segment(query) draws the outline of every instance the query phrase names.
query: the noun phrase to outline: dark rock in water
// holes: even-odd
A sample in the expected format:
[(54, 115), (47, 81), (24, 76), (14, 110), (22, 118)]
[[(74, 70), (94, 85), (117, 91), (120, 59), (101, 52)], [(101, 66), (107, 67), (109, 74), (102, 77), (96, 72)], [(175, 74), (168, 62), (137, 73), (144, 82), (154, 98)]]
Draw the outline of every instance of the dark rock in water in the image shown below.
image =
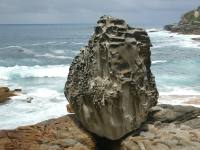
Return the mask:
[(200, 38), (193, 38), (191, 39), (199, 42), (200, 42)]
[(15, 92), (22, 92), (22, 89), (14, 89)]
[(130, 132), (140, 127), (141, 123), (145, 121), (147, 117), (149, 109), (157, 103), (158, 93), (156, 88), (155, 79), (150, 70), (151, 62), (150, 56), (151, 54), (150, 50), (151, 44), (148, 34), (143, 29), (130, 27), (124, 20), (115, 18), (108, 16), (102, 16), (95, 27), (95, 32), (90, 39), (87, 46), (81, 50), (79, 55), (75, 57), (70, 68), (65, 88), (65, 94), (69, 102), (81, 123), (90, 131), (98, 135), (99, 136), (114, 140), (118, 139)]
[(10, 99), (10, 97), (15, 96), (17, 95), (16, 91), (14, 91), (16, 90), (12, 91), (7, 87), (0, 87), (0, 103), (3, 103)]
[(190, 11), (184, 14), (181, 19), (179, 23), (178, 24), (166, 25), (164, 28), (164, 29), (169, 31), (176, 32), (184, 34), (195, 34), (199, 35), (200, 33), (200, 7), (195, 10)]
[(32, 97), (28, 97), (26, 100), (27, 103), (31, 103), (33, 99)]

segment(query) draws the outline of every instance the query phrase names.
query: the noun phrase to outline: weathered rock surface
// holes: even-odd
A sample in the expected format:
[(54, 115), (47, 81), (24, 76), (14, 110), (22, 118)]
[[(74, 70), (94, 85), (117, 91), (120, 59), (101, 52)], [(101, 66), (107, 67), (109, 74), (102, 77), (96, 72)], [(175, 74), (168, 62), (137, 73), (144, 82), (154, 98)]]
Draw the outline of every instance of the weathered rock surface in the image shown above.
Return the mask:
[(131, 137), (131, 136), (124, 140), (121, 145), (121, 150), (199, 150), (200, 148), (200, 129), (194, 129), (188, 126), (182, 125), (177, 125), (173, 123), (169, 123), (171, 124), (167, 124), (163, 125), (163, 124), (155, 126), (156, 125), (148, 125), (148, 131), (144, 132), (141, 132), (140, 136)]
[(19, 92), (15, 90), (13, 91), (12, 91), (7, 87), (0, 87), (0, 103), (6, 102), (6, 101), (10, 99), (11, 96), (15, 96), (18, 94), (15, 92)]
[(191, 11), (184, 14), (181, 19), (179, 23), (178, 24), (166, 25), (164, 28), (169, 31), (176, 32), (184, 34), (195, 34), (199, 35), (200, 33), (200, 6), (198, 9), (194, 10)]
[(75, 118), (74, 115), (68, 115), (60, 118), (50, 120), (42, 122), (38, 124), (30, 126), (21, 127), (14, 130), (6, 130), (0, 131), (0, 150), (94, 150), (95, 148), (95, 143), (91, 135), (82, 128)]
[(119, 149), (122, 150), (200, 150), (200, 118), (196, 117), (200, 115), (200, 108), (197, 108), (189, 106), (176, 106), (164, 105), (160, 105), (152, 109), (151, 118), (152, 123), (146, 123), (141, 130), (140, 135), (136, 136), (130, 136), (123, 140)]
[(69, 115), (54, 119), (42, 122), (38, 124), (30, 126), (21, 127), (14, 130), (6, 130), (0, 131), (0, 150), (96, 150), (163, 150), (199, 150), (200, 144), (200, 118), (198, 117), (200, 114), (200, 108), (197, 108), (189, 106), (179, 106), (163, 105), (159, 105), (152, 108), (147, 121), (136, 131), (138, 132), (133, 132), (126, 137), (117, 141), (110, 141), (106, 139), (102, 139), (94, 137), (93, 135), (84, 130), (74, 115)]
[(157, 106), (156, 106), (152, 108), (150, 113), (148, 119), (154, 122), (157, 121), (165, 123), (175, 122), (176, 123), (181, 123), (191, 119), (196, 118), (200, 115), (200, 108), (195, 107), (191, 106), (185, 106), (177, 105), (173, 106), (173, 105), (162, 104)]
[(152, 74), (150, 68), (151, 64), (150, 53), (151, 55), (150, 49), (151, 43), (147, 34), (143, 29), (130, 27), (124, 20), (115, 18), (108, 16), (103, 16), (99, 20), (95, 29), (95, 33), (91, 37), (87, 46), (81, 50), (79, 55), (75, 57), (71, 65), (65, 88), (65, 94), (68, 100), (81, 123), (90, 131), (100, 136), (115, 140), (120, 138), (129, 132), (140, 127), (141, 123), (145, 121), (148, 114), (148, 110), (157, 103), (158, 93), (156, 88), (154, 76)]

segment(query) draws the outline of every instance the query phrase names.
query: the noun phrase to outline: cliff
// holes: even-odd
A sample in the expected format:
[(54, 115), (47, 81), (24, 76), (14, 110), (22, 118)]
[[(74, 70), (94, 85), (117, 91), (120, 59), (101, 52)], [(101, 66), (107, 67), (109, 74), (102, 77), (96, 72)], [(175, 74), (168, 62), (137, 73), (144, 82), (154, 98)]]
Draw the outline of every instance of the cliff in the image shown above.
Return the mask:
[(181, 17), (181, 19), (178, 24), (167, 25), (163, 28), (169, 31), (185, 34), (195, 34), (199, 35), (200, 33), (200, 7), (199, 7), (195, 10), (193, 10), (186, 13)]

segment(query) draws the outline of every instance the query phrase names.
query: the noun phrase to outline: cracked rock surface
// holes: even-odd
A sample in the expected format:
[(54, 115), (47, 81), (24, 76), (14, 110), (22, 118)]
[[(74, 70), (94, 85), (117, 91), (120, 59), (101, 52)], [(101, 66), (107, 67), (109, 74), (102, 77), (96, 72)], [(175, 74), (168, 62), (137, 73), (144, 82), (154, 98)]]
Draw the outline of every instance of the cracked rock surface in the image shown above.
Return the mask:
[(150, 122), (147, 122), (140, 130), (140, 134), (137, 136), (130, 136), (123, 140), (119, 149), (117, 150), (200, 150), (200, 118), (198, 117), (200, 114), (200, 108), (189, 106), (183, 106), (163, 105), (159, 105), (152, 108), (148, 118)]
[(1, 130), (0, 133), (0, 150), (94, 150), (95, 148), (95, 142), (90, 133), (89, 133), (82, 128), (79, 122), (76, 121), (76, 117), (73, 115), (67, 115), (62, 117), (55, 119), (48, 120), (31, 126), (27, 126), (16, 128), (18, 129), (10, 130)]
[(85, 128), (99, 136), (114, 140), (118, 139), (130, 132), (139, 128), (142, 123), (146, 120), (149, 109), (153, 106), (157, 104), (158, 93), (156, 88), (155, 79), (150, 70), (151, 62), (150, 56), (151, 54), (150, 50), (151, 44), (148, 34), (143, 29), (130, 27), (124, 20), (108, 16), (103, 16), (97, 23), (94, 34), (91, 37), (88, 43), (74, 59), (70, 67), (68, 77), (65, 88), (65, 93), (66, 97), (78, 118)]

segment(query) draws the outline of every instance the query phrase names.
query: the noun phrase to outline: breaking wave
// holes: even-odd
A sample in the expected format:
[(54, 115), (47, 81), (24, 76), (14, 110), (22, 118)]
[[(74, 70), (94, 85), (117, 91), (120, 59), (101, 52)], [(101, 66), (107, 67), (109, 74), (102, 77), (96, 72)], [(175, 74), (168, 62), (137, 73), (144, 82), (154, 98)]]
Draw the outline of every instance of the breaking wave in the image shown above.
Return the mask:
[(68, 73), (69, 67), (70, 66), (64, 65), (49, 65), (47, 66), (22, 66), (4, 67), (0, 67), (0, 79), (7, 80), (9, 80), (17, 78), (22, 78), (39, 77), (37, 78), (44, 77), (66, 77)]

